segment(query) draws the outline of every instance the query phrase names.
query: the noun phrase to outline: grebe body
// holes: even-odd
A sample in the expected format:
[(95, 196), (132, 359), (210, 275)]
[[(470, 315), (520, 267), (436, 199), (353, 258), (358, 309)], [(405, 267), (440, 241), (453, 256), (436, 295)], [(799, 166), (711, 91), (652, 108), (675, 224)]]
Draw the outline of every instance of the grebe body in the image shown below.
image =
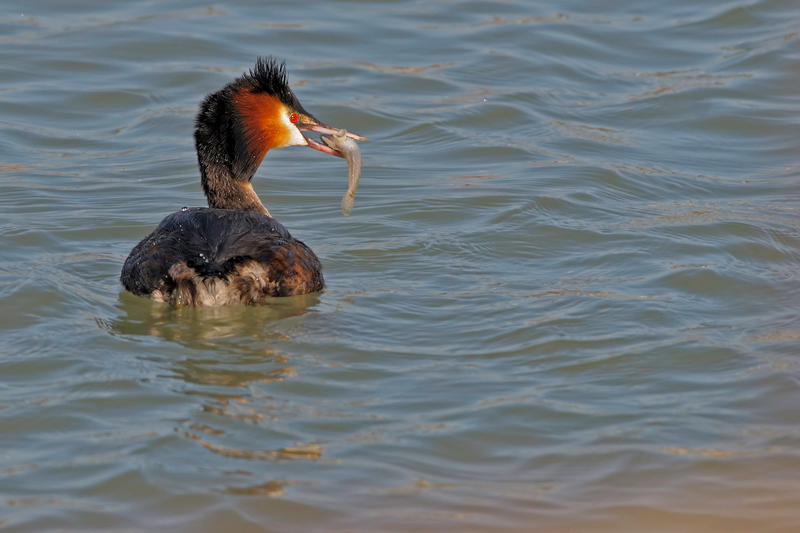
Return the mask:
[(270, 216), (255, 211), (206, 208), (189, 208), (172, 214), (165, 218), (154, 231), (136, 246), (124, 264), (121, 277), (123, 285), (134, 294), (179, 306), (245, 305), (258, 303), (268, 297), (290, 296), (320, 291), (323, 286), (322, 268), (315, 254), (303, 243), (293, 238), (285, 227)]

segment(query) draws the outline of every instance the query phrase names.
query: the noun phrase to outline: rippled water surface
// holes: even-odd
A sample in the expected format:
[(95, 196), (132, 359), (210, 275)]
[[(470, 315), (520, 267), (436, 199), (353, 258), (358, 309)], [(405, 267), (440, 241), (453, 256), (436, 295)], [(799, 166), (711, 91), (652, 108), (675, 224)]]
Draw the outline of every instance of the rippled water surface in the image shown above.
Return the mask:
[[(800, 523), (800, 233), (798, 188), (800, 143), (800, 4), (775, 0), (639, 2), (522, 1), (266, 2), (214, 3), (9, 0), (0, 18), (0, 526), (8, 531), (687, 532), (797, 531)], [(348, 173), (342, 160), (297, 147), (269, 153), (253, 184), (274, 216), (316, 251), (327, 269), (324, 292), (248, 308), (175, 309), (124, 293), (116, 281), (126, 255), (163, 217), (185, 205), (204, 205), (191, 135), (198, 102), (269, 54), (286, 59), (292, 85), (305, 108), (325, 122), (363, 134), (364, 171), (352, 217), (340, 215)]]

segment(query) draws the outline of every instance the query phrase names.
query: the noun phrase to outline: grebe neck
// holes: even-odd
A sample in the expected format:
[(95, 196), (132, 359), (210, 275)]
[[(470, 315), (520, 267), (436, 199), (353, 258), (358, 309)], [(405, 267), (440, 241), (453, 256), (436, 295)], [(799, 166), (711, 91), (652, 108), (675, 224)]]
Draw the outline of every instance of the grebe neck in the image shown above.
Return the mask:
[(210, 208), (248, 210), (264, 213), (269, 216), (269, 212), (263, 204), (253, 188), (249, 179), (245, 180), (234, 178), (225, 170), (217, 167), (205, 165), (201, 161), (200, 166), (202, 186)]

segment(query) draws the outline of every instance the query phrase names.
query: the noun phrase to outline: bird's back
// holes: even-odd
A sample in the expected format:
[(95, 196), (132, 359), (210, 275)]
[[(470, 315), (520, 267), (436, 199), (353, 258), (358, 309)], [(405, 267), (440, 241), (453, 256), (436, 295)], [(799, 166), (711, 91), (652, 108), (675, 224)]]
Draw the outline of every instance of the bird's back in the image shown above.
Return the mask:
[(299, 295), (321, 290), (323, 283), (321, 266), (316, 256), (306, 245), (292, 237), (284, 226), (269, 216), (254, 211), (204, 208), (185, 208), (166, 217), (157, 228), (134, 248), (124, 264), (120, 280), (126, 289), (135, 294), (176, 305), (231, 305), (256, 303), (268, 297)]

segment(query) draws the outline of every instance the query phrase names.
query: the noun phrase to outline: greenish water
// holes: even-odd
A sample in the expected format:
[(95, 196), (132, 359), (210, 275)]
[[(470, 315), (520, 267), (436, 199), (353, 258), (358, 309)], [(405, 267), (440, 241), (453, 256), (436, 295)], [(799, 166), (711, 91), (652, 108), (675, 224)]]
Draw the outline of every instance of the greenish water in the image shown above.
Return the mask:
[[(800, 522), (800, 312), (799, 146), (800, 4), (766, 0), (723, 2), (603, 2), (549, 1), (242, 2), (197, 6), (189, 2), (9, 1), (0, 18), (0, 527), (8, 531), (133, 531), (794, 532)], [(271, 213), (316, 252), (326, 268), (324, 292), (249, 308), (177, 310), (124, 293), (116, 281), (126, 255), (163, 217), (185, 205), (203, 205), (191, 133), (198, 102), (268, 54), (287, 59), (291, 83), (304, 106), (320, 120), (368, 136), (354, 214), (342, 218), (339, 203), (348, 183), (344, 162), (301, 147), (270, 152), (253, 183)]]

